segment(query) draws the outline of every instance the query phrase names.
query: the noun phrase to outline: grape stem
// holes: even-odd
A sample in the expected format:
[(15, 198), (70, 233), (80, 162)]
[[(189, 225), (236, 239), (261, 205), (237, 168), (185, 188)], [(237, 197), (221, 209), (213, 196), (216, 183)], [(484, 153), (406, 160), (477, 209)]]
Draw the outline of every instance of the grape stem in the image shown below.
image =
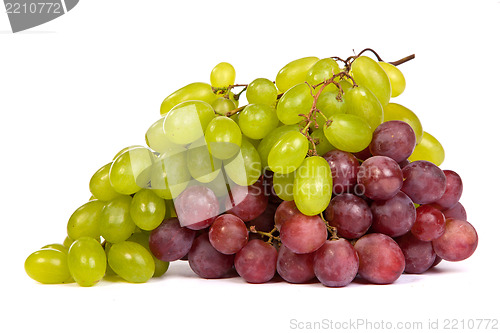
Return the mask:
[(267, 242), (267, 243), (272, 244), (273, 241), (275, 240), (279, 242), (281, 242), (279, 236), (275, 236), (274, 234), (277, 230), (277, 228), (275, 227), (269, 232), (265, 232), (256, 230), (255, 226), (250, 226), (249, 229), (250, 232), (259, 234), (265, 236), (269, 238)]
[(328, 233), (331, 235), (329, 239), (332, 240), (336, 240), (340, 239), (338, 236), (337, 232), (337, 228), (330, 225), (328, 221), (326, 221), (323, 215), (323, 213), (320, 213), (320, 216), (324, 223), (325, 223)]

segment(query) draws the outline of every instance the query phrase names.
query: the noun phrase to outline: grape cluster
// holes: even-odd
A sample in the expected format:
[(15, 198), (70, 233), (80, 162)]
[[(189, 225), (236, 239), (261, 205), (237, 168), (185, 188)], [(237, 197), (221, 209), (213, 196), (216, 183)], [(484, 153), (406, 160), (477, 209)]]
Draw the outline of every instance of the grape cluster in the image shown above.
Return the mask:
[[(29, 276), (42, 283), (77, 283), (82, 286), (93, 286), (105, 276), (117, 275), (126, 281), (140, 283), (164, 274), (172, 261), (187, 260), (193, 271), (202, 278), (221, 278), (237, 274), (249, 283), (264, 283), (278, 275), (289, 283), (305, 283), (315, 278), (328, 287), (340, 287), (348, 284), (357, 276), (373, 284), (391, 284), (404, 273), (421, 274), (443, 260), (458, 261), (470, 257), (477, 247), (478, 237), (460, 202), (463, 186), (460, 176), (455, 171), (439, 169), (444, 157), (443, 147), (433, 136), (423, 130), (417, 115), (407, 108), (389, 100), (405, 91), (405, 77), (395, 65), (363, 55), (364, 51), (347, 59), (307, 57), (290, 62), (279, 71), (274, 81), (259, 77), (247, 85), (235, 84), (235, 70), (229, 63), (220, 63), (211, 71), (210, 84), (198, 82), (187, 85), (168, 96), (161, 105), (161, 118), (150, 126), (145, 137), (147, 146), (127, 146), (92, 176), (89, 187), (93, 197), (72, 213), (67, 224), (67, 237), (63, 244), (50, 244), (30, 255), (24, 264)], [(239, 107), (243, 92), (249, 104)]]

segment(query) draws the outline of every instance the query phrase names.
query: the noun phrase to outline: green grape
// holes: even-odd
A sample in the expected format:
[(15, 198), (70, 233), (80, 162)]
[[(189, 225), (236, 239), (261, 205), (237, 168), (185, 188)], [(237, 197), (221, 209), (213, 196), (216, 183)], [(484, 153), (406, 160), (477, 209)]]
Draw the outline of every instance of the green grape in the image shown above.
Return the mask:
[(224, 168), (228, 177), (237, 184), (241, 186), (249, 186), (255, 183), (260, 177), (262, 169), (261, 160), (258, 152), (254, 145), (253, 145), (245, 139), (242, 139), (240, 152), (232, 158), (224, 161)]
[(176, 91), (164, 99), (161, 105), (160, 112), (163, 117), (165, 115), (177, 105), (183, 102), (196, 100), (205, 102), (211, 104), (217, 97), (214, 93), (211, 86), (207, 83), (195, 82), (197, 83), (192, 83)]
[(82, 237), (74, 242), (71, 246), (69, 250), (67, 259), (69, 270), (73, 278), (80, 286), (84, 286), (86, 287), (94, 285), (102, 279), (106, 271), (107, 260), (105, 252), (100, 243), (95, 239), (88, 237)]
[(63, 244), (66, 248), (70, 249), (69, 248), (72, 244), (74, 241), (75, 240), (68, 236), (66, 236), (63, 242)]
[(290, 201), (294, 199), (293, 196), (293, 187), (295, 175), (293, 172), (286, 174), (273, 173), (273, 187), (274, 191), (279, 198), (286, 201)]
[(433, 163), (438, 166), (444, 162), (445, 156), (445, 152), (443, 147), (439, 141), (435, 137), (428, 133), (424, 131), (423, 134), (422, 139), (419, 144), (417, 144), (412, 154), (409, 158), (410, 161), (425, 160), (429, 161)]
[(94, 198), (101, 200), (106, 201), (110, 200), (120, 195), (120, 193), (116, 192), (111, 185), (109, 177), (110, 170), (112, 163), (110, 162), (95, 172), (91, 179), (89, 183), (89, 188)]
[(309, 147), (308, 139), (300, 132), (293, 131), (283, 135), (270, 150), (268, 158), (268, 163), (271, 170), (276, 173), (287, 174), (296, 170), (300, 166), (307, 154)]
[(115, 273), (127, 281), (134, 283), (143, 283), (148, 281), (153, 275), (155, 271), (155, 264), (150, 252), (141, 245), (137, 243), (129, 241), (123, 241), (112, 245), (110, 249), (109, 248), (108, 259), (109, 265)]
[(358, 86), (349, 90), (344, 96), (346, 113), (356, 115), (366, 120), (373, 131), (383, 122), (383, 108), (376, 96), (368, 89), (362, 86)]
[(395, 103), (390, 103), (384, 107), (384, 122), (394, 120), (398, 120), (403, 121), (407, 123), (411, 126), (415, 133), (416, 137), (416, 143), (419, 144), (423, 137), (423, 130), (422, 125), (419, 119), (416, 114), (409, 109), (399, 104)]
[(230, 99), (222, 97), (218, 97), (211, 105), (216, 113), (224, 116), (229, 112), (237, 108), (237, 107), (234, 101)]
[(211, 105), (201, 101), (187, 101), (176, 106), (170, 111), (165, 120), (165, 129), (169, 140), (174, 143), (181, 145), (192, 143), (201, 137), (210, 121), (215, 118), (215, 113)]
[(350, 114), (336, 114), (329, 118), (332, 122), (329, 126), (325, 125), (324, 128), (324, 133), (329, 142), (337, 149), (353, 153), (361, 151), (366, 148), (370, 144), (372, 137), (372, 131), (369, 124), (362, 118), (358, 116)]
[(187, 164), (187, 150), (183, 147), (176, 147), (176, 148), (161, 154), (153, 165), (151, 173), (151, 189), (160, 197), (166, 199), (172, 199), (177, 197), (187, 186), (191, 178)]
[(353, 61), (351, 68), (352, 75), (357, 84), (368, 88), (377, 98), (383, 106), (388, 105), (391, 95), (391, 84), (388, 75), (376, 61), (366, 56), (360, 56)]
[[(339, 114), (346, 113), (346, 104), (344, 99), (340, 100), (337, 99), (338, 95), (338, 89), (335, 91), (323, 91), (318, 98), (316, 106), (326, 118), (328, 118), (335, 114)], [(312, 130), (322, 129), (326, 121), (324, 117), (319, 114), (316, 115), (316, 121), (319, 127), (312, 126)], [(332, 84), (328, 86), (336, 86)]]
[(117, 158), (125, 152), (136, 148), (143, 148), (143, 146), (139, 145), (130, 145), (132, 146), (128, 146), (122, 149), (113, 157), (112, 161), (116, 160)]
[(222, 91), (217, 93), (217, 96), (224, 96), (228, 95), (229, 99), (235, 104), (235, 108), (238, 108), (239, 104), (239, 96), (236, 96), (232, 91), (226, 92), (228, 91)]
[(132, 201), (132, 197), (124, 195), (111, 200), (104, 207), (99, 220), (99, 227), (100, 233), (105, 240), (112, 243), (117, 243), (127, 239), (135, 230), (136, 226), (130, 215), (130, 206)]
[(402, 94), (405, 89), (406, 85), (405, 77), (401, 71), (395, 66), (389, 63), (379, 62), (380, 67), (381, 66), (388, 76), (391, 84), (391, 97), (396, 97)]
[(308, 114), (311, 109), (314, 99), (311, 93), (311, 88), (305, 83), (299, 83), (285, 92), (278, 102), (276, 109), (278, 119), (284, 124), (289, 125), (298, 123), (305, 119), (298, 114)]
[[(324, 133), (323, 128), (321, 128), (311, 133), (310, 137), (315, 141), (315, 146), (317, 154), (321, 156), (325, 154), (327, 152), (336, 148), (329, 142)], [(309, 149), (312, 149), (312, 145), (313, 144), (309, 143)]]
[(192, 144), (187, 151), (187, 166), (190, 173), (193, 178), (200, 182), (205, 183), (210, 182), (215, 179), (220, 171), (222, 165), (222, 161), (218, 159), (213, 157), (210, 153), (206, 142), (204, 137), (202, 137)]
[(42, 247), (42, 249), (54, 249), (63, 252), (67, 254), (68, 250), (68, 248), (62, 244), (56, 243), (52, 243), (54, 244), (49, 244)]
[(164, 261), (160, 260), (153, 255), (150, 250), (149, 245), (149, 232), (137, 232), (132, 235), (127, 241), (134, 242), (139, 244), (145, 248), (151, 255), (154, 261), (155, 267), (153, 277), (159, 277), (163, 275), (167, 271), (169, 267), (169, 262)]
[(212, 87), (221, 88), (226, 88), (229, 86), (234, 85), (235, 81), (235, 75), (236, 75), (234, 67), (230, 64), (226, 62), (221, 62), (214, 67), (210, 75), (210, 80)]
[(274, 129), (278, 126), (279, 121), (274, 108), (265, 104), (251, 104), (246, 106), (244, 110), (240, 112), (238, 119), (238, 123), (243, 134), (252, 139), (262, 139)]
[(206, 130), (205, 137), (210, 153), (216, 158), (221, 159), (227, 159), (232, 157), (239, 151), (241, 143), (242, 135), (241, 131), (237, 124), (231, 118), (220, 116), (213, 119), (208, 125)]
[(148, 148), (142, 147), (137, 147), (126, 151), (116, 158), (112, 163), (109, 173), (109, 177), (110, 183), (114, 190), (119, 193), (129, 195), (138, 191), (147, 184), (150, 179), (151, 166), (154, 161), (155, 156)]
[(294, 131), (298, 132), (300, 128), (298, 124), (288, 125), (278, 127), (269, 133), (266, 137), (262, 139), (257, 148), (261, 159), (262, 167), (264, 168), (268, 166), (268, 157), (269, 153), (278, 140), (286, 133)]
[(249, 104), (264, 104), (272, 106), (276, 105), (277, 95), (277, 89), (274, 83), (268, 79), (262, 78), (257, 78), (249, 84), (245, 93), (247, 100)]
[(330, 78), (335, 74), (339, 74), (340, 70), (339, 66), (336, 61), (331, 58), (325, 58), (316, 62), (308, 71), (306, 75), (306, 82), (313, 86), (318, 84)]
[(133, 196), (130, 206), (130, 215), (136, 226), (144, 230), (152, 230), (159, 226), (165, 217), (166, 211), (166, 207), (165, 200), (156, 195), (151, 189), (142, 189)]
[(38, 282), (45, 284), (56, 284), (68, 282), (71, 278), (70, 272), (68, 266), (67, 253), (53, 248), (45, 248), (32, 253), (26, 260), (24, 266), (25, 270), (29, 277)]
[(162, 153), (173, 147), (178, 145), (169, 140), (167, 133), (165, 121), (166, 117), (162, 117), (150, 126), (145, 135), (145, 139), (148, 146), (153, 150), (158, 153)]
[(353, 85), (352, 82), (349, 81), (345, 79), (341, 79), (339, 83), (344, 93), (345, 93), (351, 89), (352, 89)]
[(332, 174), (328, 162), (323, 158), (319, 156), (312, 156), (306, 158), (296, 172), (293, 187), (293, 195), (295, 203), (300, 212), (310, 216), (318, 214), (324, 211), (330, 202), (332, 194)]
[(293, 61), (284, 66), (278, 73), (275, 80), (276, 86), (280, 92), (285, 92), (292, 87), (298, 84), (306, 81), (306, 76), (309, 70), (320, 58), (314, 57), (305, 57)]
[(68, 236), (74, 239), (78, 239), (84, 236), (93, 238), (97, 238), (100, 236), (99, 223), (100, 216), (103, 209), (105, 205), (105, 202), (100, 200), (94, 200), (88, 202), (84, 204), (74, 211), (69, 220), (67, 224), (67, 230)]

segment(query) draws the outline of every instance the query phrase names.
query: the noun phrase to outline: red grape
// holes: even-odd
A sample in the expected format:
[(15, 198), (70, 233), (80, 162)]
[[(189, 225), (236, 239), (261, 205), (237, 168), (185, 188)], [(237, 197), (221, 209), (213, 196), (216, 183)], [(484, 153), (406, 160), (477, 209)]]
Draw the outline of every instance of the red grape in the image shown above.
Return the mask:
[(371, 225), (373, 216), (369, 206), (364, 200), (350, 193), (344, 193), (333, 198), (324, 212), (324, 216), (331, 226), (336, 227), (338, 236), (350, 239), (358, 238), (362, 236), (367, 232)]
[(279, 248), (277, 263), (277, 273), (286, 281), (292, 283), (304, 283), (309, 281), (315, 277), (314, 268), (314, 253), (300, 254), (296, 254), (283, 245)]
[(449, 170), (443, 170), (446, 177), (446, 187), (443, 196), (433, 203), (434, 205), (438, 205), (442, 211), (450, 208), (457, 204), (462, 194), (463, 188), (463, 184), (460, 176), (456, 172)]
[(358, 254), (352, 245), (345, 239), (341, 239), (337, 240), (327, 240), (320, 249), (315, 252), (314, 259), (314, 272), (319, 281), (326, 286), (331, 287), (340, 287), (348, 285), (356, 276), (357, 272), (358, 272), (359, 262)]
[(400, 191), (391, 199), (384, 201), (374, 201), (371, 206), (373, 217), (372, 230), (379, 233), (383, 233), (389, 236), (394, 237), (400, 236), (410, 231), (416, 219), (416, 210), (414, 205), (410, 198), (404, 193)]
[(298, 213), (291, 217), (282, 224), (280, 231), (280, 237), (282, 244), (288, 247), (292, 251), (299, 254), (306, 253), (310, 253), (315, 251), (321, 247), (327, 239), (328, 234), (326, 226), (322, 219), (318, 215), (308, 216), (301, 213)]
[(402, 251), (405, 257), (405, 273), (418, 274), (425, 272), (432, 266), (435, 261), (436, 255), (433, 249), (431, 241), (424, 241), (417, 239), (412, 233), (408, 233), (395, 239)]
[(419, 160), (409, 164), (403, 168), (404, 183), (401, 190), (407, 194), (412, 200), (414, 202), (418, 204), (428, 204), (437, 200), (443, 196), (446, 188), (446, 177), (443, 171), (433, 163), (423, 160)]
[(265, 194), (264, 188), (261, 180), (250, 186), (249, 187), (236, 185), (232, 188), (229, 196), (226, 200), (226, 209), (228, 213), (238, 216), (245, 222), (255, 219), (264, 212), (268, 204), (268, 198)]
[(361, 165), (357, 177), (357, 182), (365, 188), (364, 196), (374, 200), (386, 200), (391, 198), (399, 192), (403, 183), (403, 174), (398, 164), (391, 158), (383, 156), (375, 156), (367, 159)]
[(273, 246), (259, 239), (253, 239), (236, 254), (234, 263), (237, 273), (246, 281), (252, 283), (264, 283), (272, 279), (276, 272), (278, 253)]
[(459, 202), (452, 207), (448, 209), (443, 211), (443, 213), (446, 219), (453, 218), (466, 221), (467, 219), (467, 214), (465, 209), (462, 204)]
[(374, 130), (372, 141), (369, 146), (371, 153), (375, 156), (386, 156), (392, 158), (398, 163), (400, 163), (407, 159), (412, 153), (416, 144), (416, 137), (414, 131), (408, 123), (402, 121), (394, 120), (382, 123)]
[(446, 222), (444, 235), (432, 241), (433, 248), (437, 255), (443, 259), (449, 261), (459, 261), (464, 260), (471, 256), (477, 248), (478, 242), (478, 236), (476, 231), (470, 223), (466, 221), (455, 219), (447, 219)]
[(246, 245), (248, 241), (248, 232), (245, 223), (237, 216), (229, 214), (224, 214), (217, 217), (211, 226), (208, 234), (210, 242), (216, 250), (224, 254), (234, 254)]
[(414, 236), (423, 241), (431, 241), (439, 237), (444, 233), (445, 227), (445, 217), (443, 213), (439, 210), (430, 205), (420, 205), (416, 210), (416, 219), (411, 231)]
[(357, 180), (357, 175), (359, 168), (359, 162), (353, 154), (339, 150), (334, 149), (324, 154), (323, 156), (330, 166), (333, 182), (333, 193), (336, 194), (353, 191), (355, 185)]
[(281, 230), (281, 227), (285, 221), (289, 219), (291, 217), (299, 213), (301, 213), (300, 212), (296, 206), (294, 201), (283, 201), (278, 207), (276, 210), (274, 218), (275, 224), (276, 227), (278, 231)]
[(198, 275), (203, 278), (220, 278), (224, 276), (232, 269), (234, 260), (234, 255), (229, 255), (223, 254), (216, 250), (210, 243), (208, 233), (205, 232), (197, 237), (194, 241), (191, 249), (188, 254), (188, 259), (191, 269)]
[(208, 227), (212, 224), (219, 212), (219, 203), (216, 196), (212, 190), (204, 186), (197, 185), (189, 187), (180, 194), (174, 201), (176, 212), (181, 225), (193, 230), (200, 230)]
[(181, 227), (177, 218), (170, 218), (165, 220), (155, 229), (151, 231), (149, 238), (149, 247), (154, 256), (161, 260), (170, 262), (180, 259), (188, 253), (192, 245), (196, 235), (196, 231), (187, 228)]

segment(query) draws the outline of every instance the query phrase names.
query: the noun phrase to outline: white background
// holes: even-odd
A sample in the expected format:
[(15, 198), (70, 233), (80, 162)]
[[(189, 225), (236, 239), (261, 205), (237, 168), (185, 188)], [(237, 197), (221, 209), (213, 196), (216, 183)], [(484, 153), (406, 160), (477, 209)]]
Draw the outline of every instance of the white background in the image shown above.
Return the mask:
[[(402, 321), (421, 321), (426, 332), (429, 320), (440, 320), (441, 329), (446, 319), (499, 319), (498, 216), (498, 124), (500, 1), (367, 1), (164, 1), (82, 0), (72, 11), (57, 20), (21, 33), (11, 34), (6, 13), (0, 12), (0, 130), (2, 153), (0, 159), (2, 181), (0, 219), (2, 229), (0, 277), (0, 301), (5, 309), (0, 312), (0, 332), (136, 332), (283, 332), (294, 331), (291, 320), (306, 322), (328, 320), (339, 322), (367, 319), (377, 324)], [(70, 214), (90, 197), (88, 182), (93, 173), (125, 146), (144, 143), (144, 132), (159, 116), (160, 103), (168, 94), (188, 83), (208, 80), (212, 67), (223, 60), (235, 65), (238, 83), (247, 83), (260, 76), (273, 80), (278, 70), (290, 60), (309, 55), (346, 57), (366, 47), (375, 48), (385, 61), (393, 61), (415, 52), (416, 59), (399, 67), (407, 78), (407, 91), (395, 100), (418, 113), (425, 130), (437, 137), (446, 149), (445, 169), (453, 169), (462, 176), (465, 186), (462, 201), (481, 241), (472, 258), (458, 263), (443, 263), (427, 275), (405, 275), (392, 285), (379, 286), (354, 283), (343, 289), (330, 289), (319, 284), (290, 285), (283, 282), (260, 285), (245, 284), (241, 279), (205, 280), (196, 277), (185, 265), (174, 264), (163, 278), (140, 284), (102, 282), (90, 289), (71, 285), (40, 285), (26, 276), (23, 266), (25, 257), (45, 244), (63, 241)]]

